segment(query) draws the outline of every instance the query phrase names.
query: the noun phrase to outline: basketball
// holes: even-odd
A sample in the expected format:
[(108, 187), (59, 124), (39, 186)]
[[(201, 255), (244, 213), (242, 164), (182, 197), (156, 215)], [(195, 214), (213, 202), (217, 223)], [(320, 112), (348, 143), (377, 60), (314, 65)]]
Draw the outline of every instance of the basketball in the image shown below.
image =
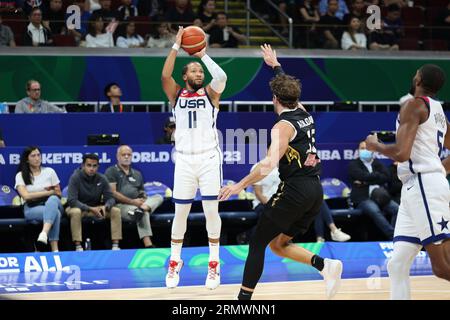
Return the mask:
[(206, 36), (204, 31), (200, 28), (196, 26), (190, 26), (185, 28), (183, 33), (181, 46), (187, 53), (191, 55), (196, 53), (202, 50), (206, 45)]

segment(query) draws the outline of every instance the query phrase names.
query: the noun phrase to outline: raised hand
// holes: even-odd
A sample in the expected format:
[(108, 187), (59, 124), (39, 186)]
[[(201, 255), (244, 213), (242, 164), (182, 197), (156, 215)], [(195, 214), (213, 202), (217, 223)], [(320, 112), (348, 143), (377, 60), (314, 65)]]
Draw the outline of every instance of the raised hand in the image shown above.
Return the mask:
[(262, 45), (261, 46), (261, 47), (263, 58), (266, 64), (271, 67), (273, 68), (277, 66), (281, 66), (277, 59), (276, 51), (272, 49), (270, 45), (266, 44)]
[(378, 138), (376, 133), (374, 134), (368, 135), (365, 141), (367, 150), (372, 151), (376, 151), (376, 146), (378, 143)]
[(205, 48), (204, 48), (200, 51), (194, 54), (192, 55), (201, 59), (206, 53), (206, 45)]
[(179, 45), (181, 47), (182, 40), (182, 36), (184, 32), (184, 28), (181, 26), (179, 26), (179, 29), (176, 35), (176, 38), (175, 43)]

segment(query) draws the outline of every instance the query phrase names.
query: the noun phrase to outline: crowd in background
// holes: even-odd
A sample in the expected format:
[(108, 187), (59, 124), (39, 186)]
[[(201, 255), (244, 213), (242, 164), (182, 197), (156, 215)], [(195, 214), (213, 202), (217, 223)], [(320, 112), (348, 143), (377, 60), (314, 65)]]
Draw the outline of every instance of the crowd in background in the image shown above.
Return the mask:
[[(235, 48), (247, 43), (247, 37), (230, 19), (231, 14), (218, 10), (215, 0), (206, 0), (196, 1), (194, 6), (189, 0), (0, 0), (0, 46), (59, 46), (110, 47), (133, 48), (138, 47), (161, 48), (169, 47), (173, 44), (176, 31), (179, 25), (185, 26), (194, 25), (201, 27), (206, 33), (210, 47)], [(294, 19), (294, 48), (316, 48), (354, 50), (389, 50), (410, 49), (449, 50), (450, 0), (371, 0), (274, 0), (280, 10)], [(252, 7), (260, 16), (270, 22), (284, 36), (288, 36), (289, 31), (287, 18), (269, 6), (265, 1), (253, 0)], [(366, 23), (368, 16), (367, 7), (373, 4), (380, 6), (382, 19), (379, 29), (371, 30)], [(73, 4), (80, 9), (81, 25), (72, 27), (66, 21), (73, 22), (65, 8)]]

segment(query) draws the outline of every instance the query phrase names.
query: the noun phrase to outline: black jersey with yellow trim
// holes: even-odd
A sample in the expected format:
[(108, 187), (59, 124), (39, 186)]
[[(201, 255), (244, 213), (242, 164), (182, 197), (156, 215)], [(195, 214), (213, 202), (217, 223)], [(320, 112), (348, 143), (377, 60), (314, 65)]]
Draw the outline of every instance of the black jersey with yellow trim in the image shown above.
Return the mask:
[(315, 143), (315, 125), (313, 117), (307, 112), (299, 108), (290, 110), (286, 109), (278, 117), (277, 122), (281, 121), (289, 123), (294, 128), (294, 134), (289, 143), (288, 149), (279, 162), (280, 180), (286, 181), (296, 177), (313, 176), (318, 176), (321, 172), (321, 167), (320, 160), (317, 154)]

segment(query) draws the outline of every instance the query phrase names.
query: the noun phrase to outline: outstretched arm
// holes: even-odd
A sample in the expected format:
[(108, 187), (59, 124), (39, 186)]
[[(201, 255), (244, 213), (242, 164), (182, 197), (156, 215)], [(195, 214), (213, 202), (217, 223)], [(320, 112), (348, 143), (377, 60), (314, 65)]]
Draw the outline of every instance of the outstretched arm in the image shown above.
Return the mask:
[(206, 47), (194, 55), (202, 60), (212, 77), (211, 83), (206, 87), (207, 92), (216, 108), (219, 108), (219, 103), (220, 97), (225, 89), (227, 78), (226, 74), (221, 67), (210, 58), (206, 53)]
[(172, 76), (174, 68), (176, 57), (179, 49), (181, 45), (181, 41), (183, 32), (184, 32), (183, 27), (180, 27), (176, 36), (176, 41), (165, 61), (162, 72), (161, 80), (163, 89), (168, 99), (173, 107), (176, 97), (177, 93), (181, 88), (176, 82)]
[(396, 142), (392, 144), (384, 144), (379, 142), (376, 134), (367, 136), (366, 141), (367, 150), (379, 152), (395, 161), (402, 162), (407, 161), (410, 157), (411, 152), (414, 141), (419, 125), (427, 120), (428, 112), (423, 101), (416, 99), (408, 101), (401, 109), (400, 114), (400, 120), (401, 122), (397, 132)]
[(269, 148), (266, 158), (259, 162), (257, 166), (252, 170), (250, 174), (243, 178), (241, 181), (234, 185), (224, 187), (220, 192), (219, 197), (219, 201), (227, 200), (231, 195), (240, 193), (244, 188), (261, 180), (269, 174), (277, 166), (279, 161), (287, 151), (290, 139), (294, 132), (293, 127), (285, 122), (279, 121), (273, 128), (271, 132), (271, 140), (272, 142)]

